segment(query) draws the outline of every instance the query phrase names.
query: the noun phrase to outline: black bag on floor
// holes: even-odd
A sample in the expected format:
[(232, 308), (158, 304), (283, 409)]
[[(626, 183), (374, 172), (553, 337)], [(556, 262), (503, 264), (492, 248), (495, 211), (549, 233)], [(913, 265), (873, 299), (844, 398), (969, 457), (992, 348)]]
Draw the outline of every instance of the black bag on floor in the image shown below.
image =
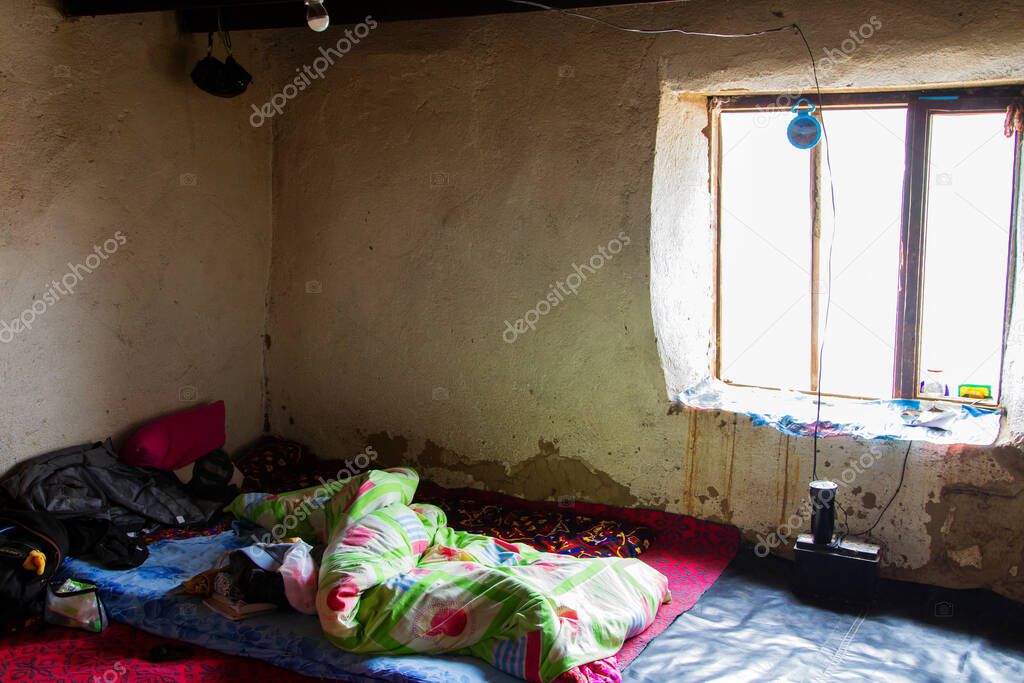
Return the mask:
[(42, 614), (46, 588), (56, 573), (68, 551), (68, 534), (62, 522), (44, 511), (28, 511), (4, 510), (0, 512), (0, 625), (6, 630), (17, 628), (29, 618)]

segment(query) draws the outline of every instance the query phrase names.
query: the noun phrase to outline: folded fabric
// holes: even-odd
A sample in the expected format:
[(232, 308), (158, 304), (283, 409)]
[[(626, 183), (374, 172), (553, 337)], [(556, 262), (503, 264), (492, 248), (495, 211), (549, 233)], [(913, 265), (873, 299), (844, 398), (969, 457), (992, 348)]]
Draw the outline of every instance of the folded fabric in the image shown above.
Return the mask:
[(225, 406), (223, 400), (211, 404), (200, 406), (158, 419), (145, 425), (132, 435), (121, 449), (120, 456), (123, 462), (142, 467), (151, 467), (164, 470), (176, 470), (192, 463), (201, 457), (223, 447), (226, 441), (225, 426)]
[(622, 558), (581, 559), (536, 551), (526, 545), (451, 529), (443, 512), (436, 506), (412, 503), (420, 478), (411, 468), (367, 471), (342, 487), (318, 487), (275, 496), (254, 494), (241, 495), (230, 507), (237, 515), (256, 522), (278, 535), (281, 531), (327, 541), (319, 576), (317, 607), (321, 625), (330, 642), (349, 652), (396, 655), (453, 653), (477, 656), (508, 674), (530, 681), (549, 683), (568, 673), (566, 680), (615, 681), (618, 674), (611, 659), (627, 639), (649, 628), (660, 605), (670, 599), (665, 576), (638, 560)]
[(339, 462), (321, 460), (303, 444), (272, 436), (266, 436), (237, 458), (235, 462), (244, 475), (243, 491), (276, 493), (302, 489), (318, 484), (320, 476), (327, 481), (336, 478), (339, 467)]

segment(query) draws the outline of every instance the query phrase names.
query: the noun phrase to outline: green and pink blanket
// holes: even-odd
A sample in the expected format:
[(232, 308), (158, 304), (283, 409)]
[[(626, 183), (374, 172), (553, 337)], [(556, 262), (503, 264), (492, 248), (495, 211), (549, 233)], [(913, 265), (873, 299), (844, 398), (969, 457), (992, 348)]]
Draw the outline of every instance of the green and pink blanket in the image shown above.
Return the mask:
[(440, 507), (412, 502), (420, 479), (413, 469), (370, 470), (343, 485), (336, 483), (275, 495), (258, 493), (242, 494), (229, 507), (235, 515), (265, 527), (277, 540), (294, 536), (326, 547), (319, 571), (316, 608), (326, 638), (343, 650), (369, 654), (469, 654), (483, 659), (504, 672), (529, 681), (616, 681), (614, 657), (627, 639), (649, 628), (661, 604), (670, 600), (666, 576), (635, 558), (580, 558), (540, 552), (526, 545), (451, 529)]

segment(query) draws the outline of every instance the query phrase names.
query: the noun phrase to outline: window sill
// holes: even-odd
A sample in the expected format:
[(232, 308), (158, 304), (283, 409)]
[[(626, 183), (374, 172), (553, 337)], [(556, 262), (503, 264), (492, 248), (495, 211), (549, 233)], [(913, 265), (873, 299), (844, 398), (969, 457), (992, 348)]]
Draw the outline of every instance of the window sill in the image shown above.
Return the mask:
[[(894, 439), (924, 441), (939, 444), (991, 445), (999, 437), (1002, 409), (950, 403), (946, 401), (908, 400), (880, 400), (870, 401), (836, 397), (822, 397), (820, 421), (818, 427), (818, 437), (850, 436), (868, 439)], [(814, 435), (816, 415), (816, 397), (796, 392), (730, 385), (714, 379), (706, 379), (676, 396), (677, 401), (691, 408), (720, 410), (748, 415), (755, 425), (771, 426), (790, 436), (809, 437)]]

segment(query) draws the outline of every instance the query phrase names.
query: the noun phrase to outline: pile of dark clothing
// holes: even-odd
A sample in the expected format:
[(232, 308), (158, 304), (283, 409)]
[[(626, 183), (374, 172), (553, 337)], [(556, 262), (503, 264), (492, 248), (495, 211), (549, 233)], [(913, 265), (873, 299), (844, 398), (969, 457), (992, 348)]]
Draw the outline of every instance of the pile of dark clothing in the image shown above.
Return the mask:
[(206, 522), (218, 505), (190, 500), (184, 487), (172, 473), (138, 467), (120, 462), (110, 442), (76, 446), (33, 458), (17, 465), (0, 480), (0, 486), (14, 502), (32, 510), (43, 510), (63, 519), (107, 520), (114, 527), (137, 530), (156, 524), (184, 526)]
[(314, 548), (299, 538), (279, 542), (259, 543), (227, 553), (216, 566), (185, 581), (180, 588), (187, 594), (206, 598), (205, 603), (220, 614), (236, 620), (278, 608), (291, 608), (305, 614), (316, 614), (316, 598), (318, 583), (318, 567), (323, 547)]
[[(0, 631), (13, 631), (40, 614), (47, 587), (54, 578), (64, 557), (77, 557), (110, 569), (128, 569), (141, 565), (149, 555), (143, 535), (161, 528), (191, 529), (208, 525), (237, 493), (242, 477), (222, 448), (225, 440), (223, 403), (193, 409), (146, 425), (129, 440), (119, 457), (110, 440), (55, 451), (21, 462), (0, 478)], [(191, 429), (198, 417), (214, 429)]]

